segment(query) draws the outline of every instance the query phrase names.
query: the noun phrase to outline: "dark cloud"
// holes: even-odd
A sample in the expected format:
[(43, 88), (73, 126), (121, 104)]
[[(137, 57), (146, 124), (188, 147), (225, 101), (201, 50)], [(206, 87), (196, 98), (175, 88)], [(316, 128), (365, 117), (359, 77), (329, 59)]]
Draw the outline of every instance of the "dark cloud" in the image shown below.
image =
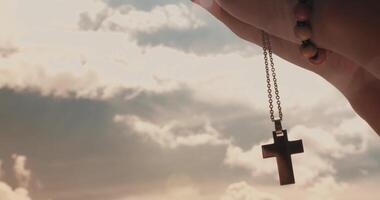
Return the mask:
[(180, 2), (184, 2), (188, 3), (190, 1), (184, 0), (142, 0), (102, 0), (106, 3), (111, 7), (116, 8), (123, 6), (130, 5), (140, 10), (146, 10), (146, 11), (150, 10), (156, 6), (179, 3)]
[[(346, 101), (333, 102), (331, 101), (323, 101), (312, 107), (302, 109), (298, 107), (294, 108), (288, 110), (286, 120), (288, 127), (293, 127), (297, 125), (302, 125), (311, 128), (320, 128), (326, 130), (333, 130), (341, 125), (342, 121), (352, 119), (356, 117), (356, 115), (351, 109), (338, 109), (332, 112), (325, 112), (328, 110), (337, 106), (342, 103), (346, 103)], [(378, 169), (380, 165), (379, 152), (380, 148), (379, 146), (375, 146), (370, 142), (366, 151), (362, 153), (350, 154), (342, 158), (333, 161), (332, 164), (336, 172), (335, 178), (339, 181), (346, 182), (355, 182), (355, 180), (362, 179), (366, 176), (365, 172), (373, 175), (378, 174)], [(368, 131), (363, 134), (374, 134), (363, 138), (358, 136), (354, 137), (350, 137), (343, 132), (341, 136), (336, 136), (337, 141), (344, 145), (352, 145), (359, 149), (368, 138), (373, 138), (377, 139), (374, 132)], [(329, 159), (327, 154), (326, 159), (327, 161)]]
[(337, 170), (337, 176), (336, 176), (338, 181), (351, 181), (353, 182), (358, 179), (364, 179), (367, 175), (372, 176), (378, 174), (378, 170), (380, 166), (380, 162), (379, 155), (380, 147), (371, 147), (368, 152), (365, 152), (365, 155), (361, 154), (357, 155), (351, 155), (344, 158), (339, 161), (339, 163), (334, 163)]
[[(135, 115), (147, 120), (161, 124), (173, 120), (182, 120), (192, 116), (207, 116), (210, 120), (212, 125), (227, 138), (233, 137), (233, 143), (246, 149), (269, 137), (273, 128), (268, 120), (267, 114), (239, 104), (223, 104), (203, 102), (194, 98), (192, 90), (184, 86), (179, 89), (173, 91), (157, 93), (142, 90), (126, 89), (120, 92), (111, 99), (103, 100), (68, 98), (58, 98), (40, 95), (32, 91), (25, 91), (17, 92), (7, 89), (0, 90), (0, 158), (9, 158), (14, 153), (25, 154), (28, 158), (28, 165), (34, 175), (43, 183), (43, 188), (32, 192), (35, 199), (79, 200), (86, 199), (102, 200), (119, 197), (123, 194), (157, 188), (172, 174), (183, 174), (191, 176), (197, 183), (210, 185), (237, 182), (243, 180), (252, 181), (248, 171), (237, 169), (231, 169), (223, 164), (226, 146), (214, 146), (180, 147), (174, 150), (162, 148), (153, 142), (140, 137), (127, 127), (113, 122), (114, 116), (118, 114)], [(354, 156), (336, 164), (339, 178), (345, 180), (360, 177), (360, 172), (356, 173), (354, 168), (364, 168), (374, 173), (379, 165), (380, 161), (376, 159), (377, 152), (371, 152), (374, 161), (368, 162), (368, 156)], [(316, 121), (327, 116), (323, 116), (320, 108), (309, 121)], [(292, 127), (300, 122), (289, 120), (286, 127)], [(264, 176), (254, 180), (263, 183), (268, 181)], [(337, 113), (328, 117), (334, 118), (346, 115)], [(348, 165), (360, 160), (361, 165)], [(132, 94), (136, 94), (133, 99), (127, 98)], [(9, 172), (11, 166), (5, 166)], [(349, 163), (342, 167), (341, 163)], [(355, 176), (348, 172), (355, 172)]]
[[(223, 166), (225, 147), (217, 147), (203, 146), (196, 148), (183, 147), (172, 151), (165, 150), (151, 142), (138, 137), (125, 127), (114, 123), (112, 118), (117, 114), (128, 114), (137, 115), (146, 119), (163, 122), (167, 120), (180, 119), (187, 115), (196, 115), (201, 113), (209, 115), (225, 115), (234, 110), (238, 112), (243, 111), (244, 107), (236, 105), (213, 106), (209, 104), (196, 101), (193, 97), (191, 90), (185, 88), (165, 93), (142, 92), (131, 100), (125, 100), (125, 96), (135, 93), (135, 89), (125, 90), (113, 98), (106, 101), (68, 98), (62, 99), (43, 96), (31, 91), (16, 92), (6, 89), (0, 90), (0, 125), (1, 129), (0, 154), (3, 159), (14, 153), (21, 153), (27, 156), (34, 176), (39, 178), (43, 185), (43, 190), (32, 193), (36, 199), (54, 198), (59, 200), (100, 199), (107, 199), (113, 195), (128, 194), (128, 189), (135, 190), (139, 187), (148, 188), (157, 187), (172, 174), (185, 174), (191, 176), (195, 181), (205, 183), (209, 182), (238, 181), (237, 173), (249, 176), (248, 172), (233, 170)], [(243, 130), (236, 131), (226, 132), (237, 137), (242, 134), (248, 134)], [(203, 155), (194, 162), (194, 155)], [(128, 184), (128, 188), (122, 186)]]
[[(87, 12), (81, 13), (78, 24), (80, 30), (89, 31), (97, 31), (101, 29), (104, 30), (121, 32), (126, 31), (132, 34), (132, 38), (136, 41), (139, 46), (146, 47), (165, 46), (189, 53), (200, 55), (221, 54), (233, 52), (238, 52), (246, 56), (251, 56), (257, 54), (259, 52), (256, 46), (239, 38), (225, 27), (225, 26), (209, 15), (202, 14), (199, 17), (206, 22), (206, 25), (195, 28), (183, 29), (178, 29), (164, 26), (155, 31), (149, 32), (134, 30), (126, 30), (123, 24), (116, 23), (111, 20), (107, 21), (111, 14), (108, 9), (104, 9), (94, 16), (90, 16)], [(156, 6), (170, 4), (177, 4), (182, 1), (169, 0), (163, 1), (138, 0), (134, 1), (122, 0), (110, 0), (105, 2), (112, 8), (117, 9), (122, 6), (132, 6), (138, 10), (150, 11), (152, 9)], [(119, 9), (120, 13), (127, 14), (130, 10)], [(190, 6), (190, 1), (183, 1), (189, 6)]]
[(80, 30), (89, 31), (95, 31), (99, 30), (102, 26), (105, 20), (109, 17), (109, 13), (107, 9), (104, 10), (100, 12), (93, 18), (86, 12), (81, 13), (79, 17), (80, 17), (78, 24)]
[(11, 45), (4, 45), (6, 46), (2, 45), (4, 46), (0, 46), (0, 57), (5, 58), (7, 58), (19, 52), (19, 48), (15, 47)]
[(180, 50), (189, 53), (200, 55), (220, 54), (234, 52), (240, 52), (244, 55), (252, 56), (258, 53), (258, 51), (254, 45), (244, 41), (236, 36), (224, 26), (215, 21), (216, 22), (210, 22), (205, 26), (199, 27), (195, 29), (187, 30), (179, 30), (167, 28), (163, 28), (155, 32), (150, 33), (142, 32), (137, 32), (133, 35), (138, 45), (144, 47), (165, 46)]
[(286, 120), (288, 122), (293, 126), (299, 124), (305, 125), (310, 128), (319, 127), (322, 123), (324, 128), (330, 129), (336, 127), (345, 119), (350, 119), (355, 117), (355, 113), (349, 109), (345, 109), (337, 110), (333, 112), (327, 112), (328, 109), (332, 109), (336, 106), (342, 107), (338, 104), (342, 104), (346, 103), (345, 101), (333, 102), (324, 100), (318, 103), (317, 105), (308, 107), (308, 108), (297, 106), (290, 108), (284, 108), (287, 115)]

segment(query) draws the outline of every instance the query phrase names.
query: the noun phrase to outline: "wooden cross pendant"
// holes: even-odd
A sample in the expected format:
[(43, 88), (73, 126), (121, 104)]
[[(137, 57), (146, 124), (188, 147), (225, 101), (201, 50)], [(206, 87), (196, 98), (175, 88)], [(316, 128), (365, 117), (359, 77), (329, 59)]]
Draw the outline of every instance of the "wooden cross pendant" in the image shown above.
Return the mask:
[(275, 126), (276, 130), (273, 132), (274, 144), (263, 145), (262, 148), (263, 158), (267, 158), (276, 157), (279, 175), (280, 183), (281, 185), (294, 184), (295, 182), (294, 174), (293, 169), (291, 157), (292, 154), (303, 153), (303, 147), (302, 140), (288, 141), (287, 131), (282, 129), (281, 120), (275, 120)]

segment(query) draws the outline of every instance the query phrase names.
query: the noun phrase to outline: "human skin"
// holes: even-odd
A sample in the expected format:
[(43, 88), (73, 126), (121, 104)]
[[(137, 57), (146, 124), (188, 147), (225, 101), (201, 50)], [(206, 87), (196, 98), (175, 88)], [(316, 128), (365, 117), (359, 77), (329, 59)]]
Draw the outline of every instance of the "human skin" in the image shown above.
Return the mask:
[(296, 22), (293, 12), (293, 7), (297, 4), (298, 0), (191, 0), (196, 4), (200, 5), (222, 22), (240, 38), (262, 46), (262, 30), (270, 34), (273, 52), (280, 57), (296, 65), (311, 71), (319, 75), (336, 87), (347, 99), (356, 113), (360, 116), (380, 135), (380, 0), (314, 0), (313, 5), (313, 17), (311, 21), (313, 29), (313, 35), (312, 39), (318, 47), (327, 49), (327, 60), (321, 65), (310, 64), (308, 60), (301, 56), (299, 49), (301, 41), (295, 37), (293, 30)]

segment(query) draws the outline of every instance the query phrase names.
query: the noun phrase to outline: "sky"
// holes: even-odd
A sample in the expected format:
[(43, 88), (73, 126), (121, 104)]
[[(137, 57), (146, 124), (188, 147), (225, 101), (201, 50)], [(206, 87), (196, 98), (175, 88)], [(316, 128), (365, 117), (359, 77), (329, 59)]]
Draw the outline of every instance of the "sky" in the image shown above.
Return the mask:
[(297, 184), (288, 186), (279, 186), (275, 159), (262, 159), (260, 145), (272, 142), (273, 125), (269, 118), (262, 50), (255, 45), (241, 40), (205, 11), (185, 0), (0, 0), (0, 127), (0, 200), (195, 200), (283, 200), (287, 199), (326, 200), (375, 200), (380, 194), (377, 183), (380, 179), (380, 140), (376, 134), (353, 110), (342, 94), (323, 79), (314, 74), (275, 57), (284, 114), (283, 126), (287, 129), (290, 140), (303, 139), (305, 153), (292, 156)]

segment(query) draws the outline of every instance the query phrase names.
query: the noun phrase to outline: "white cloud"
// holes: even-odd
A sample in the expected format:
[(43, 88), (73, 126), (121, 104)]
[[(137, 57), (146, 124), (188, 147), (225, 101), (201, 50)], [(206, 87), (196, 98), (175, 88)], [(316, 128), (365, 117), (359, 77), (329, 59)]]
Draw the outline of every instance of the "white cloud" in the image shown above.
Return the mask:
[(3, 182), (0, 182), (0, 199), (3, 200), (31, 200), (31, 198), (29, 196), (28, 191), (24, 188), (19, 188), (13, 189), (7, 184)]
[(176, 181), (166, 185), (163, 189), (159, 189), (160, 192), (148, 192), (147, 194), (135, 195), (129, 195), (126, 197), (116, 199), (119, 200), (179, 200), (177, 199), (186, 200), (248, 200), (280, 200), (280, 198), (275, 195), (265, 192), (259, 190), (249, 185), (245, 182), (241, 182), (230, 184), (227, 188), (222, 194), (212, 195), (202, 191), (200, 187), (190, 182), (180, 182)]
[[(105, 5), (101, 1), (85, 0), (78, 1), (74, 0), (61, 1), (41, 0), (37, 1), (19, 0), (0, 0), (0, 21), (3, 26), (0, 36), (0, 54), (9, 55), (17, 49), (18, 53), (0, 60), (0, 86), (20, 90), (32, 88), (39, 91), (44, 95), (51, 95), (65, 97), (74, 91), (77, 96), (90, 97), (98, 97), (98, 88), (106, 88), (109, 94), (113, 94), (114, 89), (120, 87), (135, 87), (157, 91), (174, 89), (176, 84), (165, 84), (161, 87), (156, 77), (187, 83), (192, 88), (197, 88), (197, 98), (213, 102), (237, 102), (262, 108), (266, 108), (265, 82), (262, 69), (262, 57), (243, 58), (235, 52), (220, 56), (206, 56), (202, 57), (160, 46), (150, 48), (141, 48), (123, 34), (108, 31), (96, 32), (81, 32), (77, 30), (78, 18), (82, 12), (82, 25), (88, 30), (109, 30), (115, 23), (124, 31), (154, 33), (163, 28), (178, 30), (191, 30), (205, 26), (203, 18), (199, 18), (191, 9), (182, 4), (158, 6), (148, 12), (129, 7), (117, 10), (104, 9)], [(337, 171), (335, 164), (341, 159), (353, 154), (360, 154), (366, 152), (368, 145), (367, 130), (359, 118), (346, 120), (333, 129), (298, 126), (289, 130), (290, 136), (304, 139), (306, 152), (293, 157), (297, 184), (306, 185), (313, 181), (317, 182), (312, 192), (320, 191), (340, 185), (333, 177)], [(225, 163), (230, 166), (249, 170), (255, 176), (268, 175), (277, 178), (277, 169), (274, 159), (263, 160), (261, 156), (261, 147), (257, 145), (246, 151), (239, 147), (230, 145), (230, 140), (222, 137), (212, 124), (203, 118), (196, 120), (192, 119), (186, 120), (179, 119), (162, 123), (156, 123), (133, 116), (115, 116), (115, 121), (132, 127), (138, 135), (146, 138), (166, 148), (177, 148), (183, 146), (216, 145), (227, 145)], [(296, 105), (300, 110), (313, 104), (318, 104), (321, 97), (331, 95), (331, 91), (336, 92), (331, 86), (311, 73), (300, 70), (285, 62), (280, 61), (281, 91), (287, 106)], [(166, 195), (151, 195), (149, 199), (200, 199), (197, 187), (191, 185), (167, 191)], [(26, 189), (22, 188), (13, 189), (5, 183), (0, 183), (0, 200), (29, 199)], [(258, 193), (244, 182), (231, 185), (226, 195), (231, 198), (235, 196), (240, 199), (240, 193)], [(30, 179), (30, 171), (25, 168), (25, 161), (18, 159), (16, 174), (22, 186), (27, 186)], [(332, 107), (333, 109), (326, 111), (326, 115), (346, 109), (346, 107)], [(204, 0), (203, 3), (210, 3), (210, 0)], [(324, 180), (319, 177), (328, 175)], [(323, 194), (328, 196), (329, 190)], [(136, 199), (143, 199), (139, 197), (132, 197)]]
[(240, 183), (235, 183), (230, 185), (223, 196), (219, 199), (222, 200), (279, 200), (280, 198), (272, 194), (266, 193), (258, 190), (253, 187), (249, 186), (246, 182), (238, 182)]
[(199, 18), (192, 12), (190, 7), (189, 7), (181, 3), (179, 4), (172, 4), (154, 7), (152, 10), (148, 11), (139, 10), (131, 6), (123, 6), (123, 9), (118, 9), (116, 10), (106, 7), (98, 12), (93, 14), (84, 11), (80, 16), (79, 27), (83, 30), (93, 30), (95, 31), (100, 29), (105, 30), (114, 30), (121, 31), (132, 34), (140, 32), (148, 33), (152, 33), (165, 28), (176, 30), (184, 30), (195, 29), (205, 25), (205, 22)]
[[(183, 3), (157, 6), (152, 10), (146, 11), (131, 9), (124, 11), (105, 9), (106, 5), (101, 1), (86, 0), (76, 1), (55, 1), (43, 0), (36, 2), (21, 0), (1, 0), (9, 4), (8, 11), (0, 13), (4, 21), (12, 20), (12, 24), (7, 22), (4, 28), (15, 30), (5, 38), (20, 51), (6, 59), (0, 59), (1, 78), (1, 86), (24, 89), (30, 87), (34, 89), (41, 90), (43, 94), (53, 94), (57, 96), (66, 96), (69, 92), (76, 92), (81, 96), (92, 97), (97, 94), (98, 88), (135, 87), (148, 88), (154, 88), (157, 84), (153, 77), (157, 77), (186, 83), (192, 88), (197, 88), (196, 93), (204, 99), (212, 101), (235, 101), (266, 108), (264, 76), (255, 76), (263, 73), (263, 68), (252, 66), (262, 66), (262, 57), (252, 58), (243, 57), (234, 51), (218, 56), (199, 56), (159, 45), (152, 47), (141, 47), (124, 33), (106, 32), (85, 32), (77, 30), (78, 20), (81, 13), (86, 13), (89, 20), (99, 26), (99, 21), (103, 21), (102, 26), (117, 23), (130, 29), (146, 32), (153, 32), (164, 27), (169, 27), (173, 29), (196, 29), (212, 19), (209, 15), (197, 13), (195, 9)], [(311, 100), (301, 102), (308, 103), (316, 101), (318, 95), (323, 96), (327, 88), (310, 92), (307, 88), (321, 87), (325, 86), (313, 76), (303, 71), (297, 71), (287, 63), (281, 62), (283, 75), (282, 80), (288, 84), (281, 86), (285, 99), (290, 99), (287, 105), (295, 104), (299, 105), (303, 95), (313, 93)], [(183, 40), (188, 40), (192, 43), (193, 38), (185, 36), (172, 41), (176, 44)], [(306, 87), (294, 95), (294, 88)], [(51, 15), (56, 17), (51, 21)], [(103, 16), (109, 16), (105, 21)], [(221, 31), (228, 31), (221, 27)], [(305, 84), (299, 85), (299, 81)]]
[(98, 82), (97, 73), (90, 71), (83, 71), (76, 74), (68, 72), (52, 72), (42, 67), (25, 66), (15, 66), (12, 68), (4, 67), (0, 66), (0, 87), (4, 87), (11, 88), (15, 90), (19, 90), (32, 89), (38, 91), (44, 95), (51, 95), (56, 96), (65, 97), (69, 96), (72, 92), (75, 92), (75, 95), (79, 97), (85, 96), (88, 97), (98, 97), (97, 90), (101, 88), (101, 84)]
[(0, 42), (0, 57), (7, 58), (12, 55), (17, 53), (18, 51), (19, 53), (19, 49), (13, 44), (9, 41), (5, 41), (7, 42)]
[(154, 32), (160, 29), (165, 28), (176, 29), (180, 30), (195, 29), (206, 24), (194, 14), (189, 7), (183, 4), (171, 4), (173, 5), (157, 6), (152, 10), (148, 12), (136, 10), (130, 10), (127, 14), (123, 15), (114, 16), (113, 20), (115, 23), (122, 24), (122, 26), (128, 30), (134, 31), (145, 32)]
[[(196, 125), (201, 126), (200, 130), (193, 131), (194, 127), (191, 123), (187, 122), (183, 122), (174, 120), (164, 124), (165, 125), (158, 125), (154, 123), (144, 120), (136, 116), (128, 116), (118, 115), (114, 117), (114, 122), (122, 123), (130, 127), (138, 134), (155, 142), (161, 146), (167, 148), (176, 148), (182, 146), (214, 145), (225, 145), (229, 144), (229, 140), (223, 138), (220, 134), (210, 123), (207, 119), (202, 120), (198, 121)], [(202, 117), (199, 118), (203, 119)]]
[(81, 30), (90, 31), (88, 30), (96, 31), (100, 29), (107, 18), (111, 16), (113, 12), (111, 11), (113, 10), (109, 9), (106, 8), (104, 9), (95, 15), (96, 16), (92, 18), (88, 12), (84, 12), (80, 14), (80, 19), (78, 23), (79, 26)]
[(163, 187), (157, 188), (153, 191), (138, 195), (130, 195), (120, 198), (115, 199), (118, 200), (179, 200), (177, 199), (186, 200), (280, 200), (280, 198), (275, 195), (265, 192), (261, 191), (250, 185), (245, 182), (241, 182), (235, 183), (228, 185), (226, 189), (217, 194), (211, 194), (204, 188), (198, 184), (193, 183), (191, 177), (182, 175), (174, 175), (169, 177), (165, 184), (164, 181)]
[[(306, 185), (311, 183), (321, 176), (326, 174), (332, 176), (337, 172), (334, 165), (338, 163), (340, 159), (344, 158), (350, 155), (363, 153), (367, 151), (368, 136), (371, 132), (367, 125), (360, 118), (356, 117), (348, 120), (343, 120), (339, 126), (332, 129), (314, 128), (308, 128), (304, 126), (297, 126), (289, 130), (289, 139), (303, 139), (305, 153), (293, 155), (293, 161), (297, 184), (302, 185)], [(261, 144), (273, 143), (271, 139), (254, 146), (249, 151), (244, 151), (239, 147), (231, 145), (228, 147), (225, 160), (225, 164), (229, 166), (243, 168), (251, 171), (253, 176), (270, 175), (277, 178), (277, 167), (274, 159), (267, 159), (263, 160), (261, 150)]]
[[(0, 182), (0, 199), (3, 200), (31, 200), (31, 197), (29, 196), (29, 192), (27, 188), (29, 184), (30, 179), (31, 171), (25, 168), (26, 161), (26, 157), (21, 155), (17, 155), (15, 153), (12, 157), (14, 160), (14, 173), (16, 178), (19, 183), (20, 187), (18, 187), (14, 189), (6, 183), (1, 181)], [(3, 173), (2, 162), (0, 159), (0, 171), (2, 175)]]
[(208, 198), (205, 198), (201, 193), (199, 188), (192, 182), (191, 177), (184, 175), (171, 175), (165, 182), (164, 180), (163, 186), (158, 189), (159, 192), (151, 192), (138, 195), (129, 195), (126, 197), (116, 199), (118, 200), (180, 200), (178, 199), (185, 200), (208, 200)]
[(254, 176), (258, 175), (269, 174), (273, 174), (277, 169), (277, 168), (273, 163), (266, 161), (262, 159), (261, 147), (262, 146), (258, 145), (253, 146), (250, 150), (246, 151), (244, 151), (239, 147), (233, 145), (229, 145), (227, 149), (226, 156), (224, 162), (227, 165), (233, 167), (237, 167), (246, 169), (250, 171), (251, 171)]
[(308, 194), (307, 200), (322, 200), (320, 199), (327, 200), (332, 200), (336, 199), (334, 196), (334, 194), (338, 193), (347, 189), (348, 185), (344, 183), (337, 183), (335, 179), (330, 176), (326, 176), (328, 177), (320, 177), (313, 185), (313, 186), (307, 189)]
[(120, 199), (118, 200), (180, 200), (178, 199), (185, 200), (195, 200), (193, 199), (201, 200), (203, 199), (200, 194), (198, 189), (196, 187), (192, 186), (184, 186), (180, 187), (176, 187), (168, 189), (163, 193), (158, 194), (142, 195), (132, 196), (132, 195), (128, 197)]
[(317, 128), (308, 128), (304, 126), (297, 126), (291, 129), (292, 136), (298, 138), (305, 138), (305, 145), (309, 147), (312, 151), (317, 153), (321, 155), (330, 156), (336, 159), (338, 159), (350, 154), (364, 153), (368, 148), (369, 137), (372, 133), (372, 132), (368, 125), (360, 118), (358, 116), (348, 119), (343, 119), (340, 124), (336, 127), (331, 129)]
[(27, 188), (28, 188), (31, 178), (31, 172), (30, 170), (26, 168), (26, 163), (27, 159), (26, 156), (15, 154), (13, 154), (12, 157), (14, 161), (14, 165), (13, 169), (17, 180), (20, 187)]

